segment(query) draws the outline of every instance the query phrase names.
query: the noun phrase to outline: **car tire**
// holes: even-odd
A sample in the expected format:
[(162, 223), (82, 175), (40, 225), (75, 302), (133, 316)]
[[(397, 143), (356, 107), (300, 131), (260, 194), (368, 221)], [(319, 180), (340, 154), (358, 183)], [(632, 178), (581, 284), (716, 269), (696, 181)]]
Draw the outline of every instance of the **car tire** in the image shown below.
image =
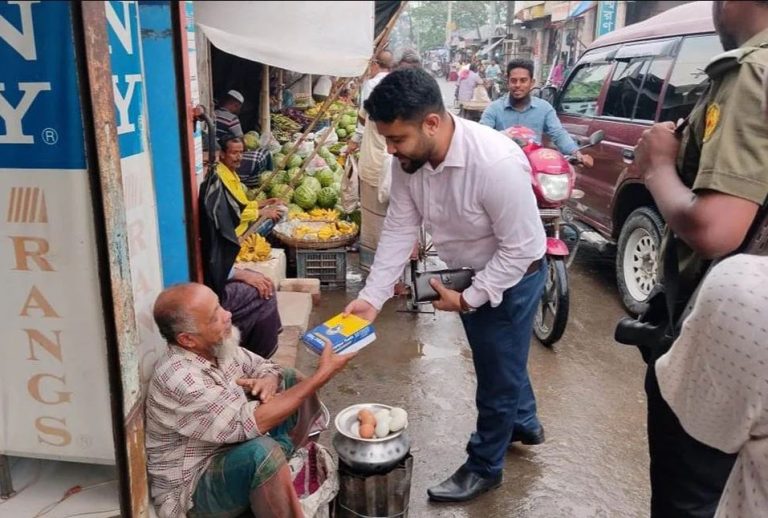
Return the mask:
[(616, 263), (617, 283), (624, 307), (631, 313), (637, 315), (642, 314), (647, 307), (647, 299), (650, 292), (658, 280), (660, 260), (659, 253), (664, 225), (663, 220), (656, 210), (650, 207), (640, 207), (632, 212), (622, 226), (617, 244)]

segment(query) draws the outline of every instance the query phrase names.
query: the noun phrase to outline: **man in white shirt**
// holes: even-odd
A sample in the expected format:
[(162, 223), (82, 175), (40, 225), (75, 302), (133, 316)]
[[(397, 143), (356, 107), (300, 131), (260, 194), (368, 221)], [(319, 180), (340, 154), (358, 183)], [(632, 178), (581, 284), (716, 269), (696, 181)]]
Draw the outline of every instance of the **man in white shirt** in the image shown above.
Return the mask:
[(543, 430), (536, 415), (535, 399), (526, 368), (534, 314), (545, 282), (545, 236), (530, 183), (528, 162), (518, 146), (498, 132), (466, 120), (456, 118), (445, 110), (439, 85), (429, 73), (419, 68), (393, 71), (374, 89), (364, 106), (394, 156), (390, 204), (373, 265), (364, 290), (344, 310), (371, 321), (376, 318), (408, 260), (422, 222), (426, 227), (441, 258), (450, 268), (471, 267), (477, 272), (472, 285), (463, 294), (433, 283), (441, 298), (433, 304), (439, 310), (459, 312), (472, 350), (478, 385), (476, 399), (478, 410), (477, 428), (467, 445), (468, 459), (448, 480), (427, 490), (430, 498), (437, 501), (466, 501), (500, 485), (505, 454), (511, 439), (531, 444), (543, 442)]
[(361, 235), (361, 245), (369, 249), (371, 253), (361, 253), (360, 264), (364, 270), (370, 267), (370, 257), (375, 250), (380, 237), (380, 222), (387, 209), (387, 204), (379, 199), (378, 192), (383, 169), (389, 164), (389, 159), (384, 138), (377, 132), (375, 124), (368, 124), (368, 116), (362, 105), (372, 91), (390, 71), (393, 65), (393, 54), (388, 50), (382, 50), (376, 57), (370, 67), (370, 78), (364, 82), (361, 90), (360, 107), (356, 132), (347, 144), (347, 153), (353, 153), (359, 148), (358, 170), (360, 182), (360, 195), (362, 208)]

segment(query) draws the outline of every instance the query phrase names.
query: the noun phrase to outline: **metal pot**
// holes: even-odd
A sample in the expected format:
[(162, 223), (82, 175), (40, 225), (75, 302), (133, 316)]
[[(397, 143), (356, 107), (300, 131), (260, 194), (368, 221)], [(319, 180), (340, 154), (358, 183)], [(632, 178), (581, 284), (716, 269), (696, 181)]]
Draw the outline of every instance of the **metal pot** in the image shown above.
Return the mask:
[(355, 435), (352, 431), (352, 425), (357, 422), (357, 415), (360, 410), (366, 408), (374, 413), (383, 409), (391, 410), (390, 406), (378, 404), (358, 404), (346, 408), (337, 415), (335, 422), (337, 430), (332, 442), (340, 458), (350, 469), (361, 474), (374, 474), (385, 473), (397, 465), (408, 453), (410, 449), (410, 439), (405, 429), (391, 433), (384, 438), (363, 439)]

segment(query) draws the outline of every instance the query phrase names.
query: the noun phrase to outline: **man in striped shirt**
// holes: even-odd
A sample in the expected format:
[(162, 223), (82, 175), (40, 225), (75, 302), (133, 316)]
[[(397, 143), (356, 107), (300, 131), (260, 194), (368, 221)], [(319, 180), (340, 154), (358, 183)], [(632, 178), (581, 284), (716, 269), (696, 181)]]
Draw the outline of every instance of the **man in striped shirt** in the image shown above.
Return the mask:
[(154, 306), (154, 316), (160, 332), (169, 344), (168, 350), (156, 365), (146, 398), (146, 441), (151, 494), (160, 518), (176, 518), (182, 516), (237, 516), (249, 510), (257, 517), (289, 518), (303, 516), (285, 459), (305, 443), (309, 434), (320, 427), (321, 407), (316, 392), (347, 364), (354, 354), (336, 355), (329, 346), (321, 356), (316, 372), (303, 379), (294, 369), (285, 369), (238, 346), (239, 332), (231, 323), (231, 314), (222, 308), (214, 292), (203, 285), (191, 283), (171, 287), (160, 294)]
[(243, 94), (236, 90), (229, 90), (220, 103), (218, 108), (215, 110), (216, 126), (216, 138), (219, 143), (235, 137), (243, 137), (243, 132), (240, 121), (239, 116), (244, 100)]

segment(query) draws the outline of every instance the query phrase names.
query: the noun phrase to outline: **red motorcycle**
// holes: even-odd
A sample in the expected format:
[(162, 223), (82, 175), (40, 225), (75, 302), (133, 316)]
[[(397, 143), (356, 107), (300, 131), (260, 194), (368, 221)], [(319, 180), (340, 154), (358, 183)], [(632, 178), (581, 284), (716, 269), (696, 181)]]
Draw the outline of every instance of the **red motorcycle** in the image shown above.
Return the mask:
[[(580, 160), (573, 155), (565, 156), (556, 150), (544, 147), (538, 142), (536, 133), (528, 128), (520, 126), (514, 126), (502, 132), (517, 143), (521, 147), (529, 161), (531, 168), (531, 181), (547, 237), (547, 252), (548, 268), (546, 284), (534, 321), (534, 334), (543, 345), (550, 347), (562, 337), (568, 320), (569, 304), (569, 295), (567, 269), (574, 259), (579, 243), (579, 229), (563, 217), (562, 207), (569, 198), (581, 198), (584, 192), (574, 191), (575, 173), (573, 166), (580, 164)], [(578, 150), (598, 144), (603, 138), (603, 133), (601, 129), (589, 136), (589, 143)], [(567, 234), (573, 244), (570, 248), (563, 237)]]

